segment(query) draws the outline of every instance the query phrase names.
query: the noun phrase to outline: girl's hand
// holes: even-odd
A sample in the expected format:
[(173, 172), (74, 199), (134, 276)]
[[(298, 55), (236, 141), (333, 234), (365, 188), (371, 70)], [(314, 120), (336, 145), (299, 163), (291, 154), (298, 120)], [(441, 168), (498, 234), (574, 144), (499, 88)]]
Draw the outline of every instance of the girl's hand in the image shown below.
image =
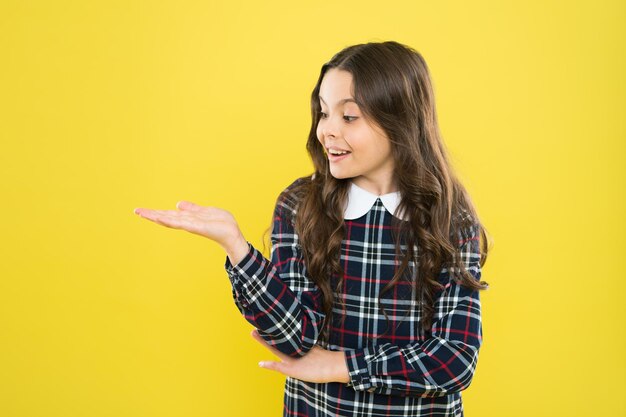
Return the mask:
[(262, 339), (257, 330), (252, 330), (252, 337), (281, 359), (281, 362), (265, 361), (258, 363), (261, 367), (277, 371), (285, 375), (304, 381), (316, 383), (337, 382), (347, 383), (350, 381), (347, 366), (345, 362), (345, 353), (341, 351), (332, 351), (324, 349), (316, 345), (304, 356), (299, 358), (293, 358), (282, 353)]
[(233, 215), (228, 211), (215, 207), (203, 207), (187, 201), (179, 201), (176, 206), (180, 210), (155, 210), (144, 208), (135, 208), (134, 213), (154, 222), (170, 228), (181, 229), (214, 240), (230, 254), (240, 255), (248, 250), (247, 243), (241, 232)]

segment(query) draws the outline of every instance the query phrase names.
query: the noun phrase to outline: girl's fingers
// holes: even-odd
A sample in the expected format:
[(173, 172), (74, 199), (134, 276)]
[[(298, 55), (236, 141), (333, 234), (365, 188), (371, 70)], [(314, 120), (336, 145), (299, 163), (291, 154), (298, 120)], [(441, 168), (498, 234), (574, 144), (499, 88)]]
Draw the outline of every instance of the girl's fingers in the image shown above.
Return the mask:
[(177, 202), (176, 206), (179, 210), (194, 211), (199, 211), (203, 209), (205, 207), (200, 206), (188, 201), (182, 200), (178, 202)]
[(267, 361), (261, 361), (260, 363), (259, 361), (259, 366), (263, 368), (276, 371), (281, 373), (285, 375), (288, 375), (288, 370), (286, 366), (283, 362)]
[(181, 229), (202, 236), (206, 237), (223, 245), (223, 241), (228, 240), (235, 233), (239, 232), (236, 221), (232, 215), (228, 212), (214, 207), (203, 207), (183, 200), (178, 202), (176, 205), (184, 210), (156, 210), (145, 208), (135, 208), (134, 213), (146, 219), (156, 223), (170, 228)]
[(154, 215), (150, 217), (146, 215), (146, 218), (156, 223), (169, 227), (174, 228), (175, 226), (175, 221), (172, 219)]
[(177, 210), (158, 210), (138, 207), (134, 209), (134, 213), (143, 217), (149, 218), (153, 215), (163, 215), (180, 216), (193, 214), (195, 216), (207, 220), (235, 220), (230, 213), (217, 207), (205, 206), (201, 206), (185, 200), (182, 200), (176, 203)]
[(157, 223), (163, 225), (174, 228), (181, 228), (182, 225), (189, 222), (184, 222), (183, 213), (178, 211), (166, 210), (159, 210), (141, 209), (138, 213), (140, 216)]
[(136, 208), (134, 212), (139, 215), (143, 217), (153, 217), (156, 215), (163, 215), (179, 213), (178, 211), (172, 210), (158, 210), (143, 208)]

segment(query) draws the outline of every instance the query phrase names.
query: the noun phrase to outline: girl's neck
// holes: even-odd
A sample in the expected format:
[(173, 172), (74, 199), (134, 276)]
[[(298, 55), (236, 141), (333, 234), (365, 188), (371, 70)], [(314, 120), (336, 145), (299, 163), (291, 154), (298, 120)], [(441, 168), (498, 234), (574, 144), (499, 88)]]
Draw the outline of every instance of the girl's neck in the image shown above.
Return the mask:
[(379, 196), (399, 191), (396, 185), (391, 179), (374, 181), (363, 176), (359, 176), (351, 179), (354, 184), (367, 191), (371, 193)]

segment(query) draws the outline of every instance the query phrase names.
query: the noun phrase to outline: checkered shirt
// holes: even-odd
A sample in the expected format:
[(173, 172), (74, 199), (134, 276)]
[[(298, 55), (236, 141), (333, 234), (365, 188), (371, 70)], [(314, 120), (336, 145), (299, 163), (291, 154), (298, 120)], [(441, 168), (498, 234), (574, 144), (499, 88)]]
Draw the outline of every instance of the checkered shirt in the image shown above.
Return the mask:
[[(478, 291), (465, 288), (450, 278), (450, 271), (444, 267), (437, 278), (445, 287), (436, 293), (435, 312), (431, 334), (426, 334), (420, 326), (421, 306), (415, 300), (413, 286), (403, 280), (378, 300), (379, 292), (393, 276), (399, 265), (391, 232), (392, 215), (378, 198), (366, 214), (357, 219), (345, 220), (345, 235), (341, 247), (340, 259), (345, 275), (340, 296), (345, 304), (345, 311), (336, 301), (329, 341), (325, 344), (318, 341), (323, 320), (321, 291), (308, 277), (298, 237), (293, 226), (296, 210), (296, 200), (288, 192), (302, 177), (287, 187), (279, 197), (275, 206), (270, 260), (248, 242), (248, 254), (234, 266), (226, 256), (225, 268), (231, 281), (233, 298), (238, 309), (248, 322), (258, 329), (263, 339), (280, 351), (293, 357), (304, 356), (316, 343), (326, 349), (344, 351), (351, 382), (311, 383), (286, 376), (284, 396), (284, 416), (457, 416), (463, 416), (462, 391), (469, 386), (474, 374), (482, 339), (481, 306)], [(481, 276), (478, 228), (474, 226), (458, 235), (460, 255), (465, 267), (478, 281)], [(388, 322), (379, 307), (381, 303), (389, 318)], [(331, 283), (334, 289), (338, 277), (332, 276)]]

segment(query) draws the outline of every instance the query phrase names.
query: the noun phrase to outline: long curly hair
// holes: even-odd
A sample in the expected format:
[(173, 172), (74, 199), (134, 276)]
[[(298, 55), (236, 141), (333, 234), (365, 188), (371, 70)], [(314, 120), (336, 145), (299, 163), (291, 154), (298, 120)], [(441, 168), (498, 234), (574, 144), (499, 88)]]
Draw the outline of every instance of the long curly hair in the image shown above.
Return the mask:
[[(349, 46), (334, 55), (331, 60), (322, 65), (320, 75), (311, 95), (311, 109), (312, 121), (306, 147), (314, 166), (314, 174), (302, 181), (292, 190), (299, 203), (294, 222), (294, 227), (300, 242), (309, 276), (323, 293), (323, 308), (326, 318), (320, 341), (328, 341), (332, 319), (334, 301), (343, 299), (339, 295), (344, 273), (340, 263), (340, 247), (345, 234), (343, 214), (351, 179), (336, 179), (330, 173), (328, 158), (316, 132), (320, 117), (319, 91), (324, 74), (332, 68), (348, 71), (352, 76), (355, 99), (363, 115), (382, 128), (390, 140), (392, 156), (394, 160), (394, 179), (402, 196), (396, 212), (407, 215), (408, 220), (404, 221), (394, 216), (391, 221), (397, 257), (402, 260), (395, 276), (379, 293), (379, 304), (387, 319), (380, 297), (403, 279), (410, 279), (422, 310), (421, 325), (425, 333), (430, 333), (435, 309), (435, 294), (444, 287), (437, 279), (442, 267), (448, 267), (453, 277), (459, 284), (472, 289), (481, 290), (488, 288), (488, 283), (474, 278), (464, 267), (459, 251), (459, 236), (471, 227), (480, 233), (481, 267), (486, 262), (488, 250), (488, 236), (485, 228), (481, 223), (469, 195), (454, 172), (441, 137), (436, 114), (434, 95), (428, 68), (422, 56), (411, 47), (393, 41), (365, 43)], [(332, 289), (331, 277), (334, 273), (338, 278), (337, 285)], [(401, 243), (406, 244), (407, 250), (402, 254)], [(416, 270), (408, 267), (411, 263), (417, 266)]]

